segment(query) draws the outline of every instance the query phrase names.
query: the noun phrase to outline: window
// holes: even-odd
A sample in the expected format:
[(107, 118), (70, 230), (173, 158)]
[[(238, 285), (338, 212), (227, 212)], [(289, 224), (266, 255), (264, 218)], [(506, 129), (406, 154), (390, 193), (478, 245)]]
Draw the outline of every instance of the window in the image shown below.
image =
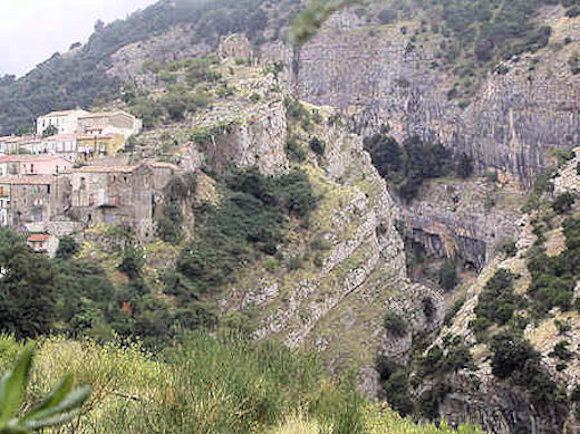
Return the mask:
[(86, 179), (83, 177), (81, 177), (80, 182), (80, 190), (85, 190), (86, 188)]

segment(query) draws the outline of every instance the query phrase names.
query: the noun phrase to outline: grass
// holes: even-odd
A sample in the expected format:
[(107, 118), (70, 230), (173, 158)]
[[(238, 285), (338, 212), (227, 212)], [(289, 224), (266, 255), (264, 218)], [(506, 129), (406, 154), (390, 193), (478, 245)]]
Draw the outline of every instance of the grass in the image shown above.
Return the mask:
[[(409, 420), (400, 418), (388, 409), (382, 411), (359, 394), (350, 377), (330, 378), (320, 361), (313, 355), (292, 351), (281, 345), (269, 342), (256, 343), (229, 335), (212, 336), (196, 332), (161, 356), (144, 353), (138, 343), (113, 343), (101, 346), (89, 341), (73, 341), (56, 338), (47, 338), (35, 343), (38, 355), (26, 400), (31, 403), (47, 391), (65, 372), (73, 372), (78, 383), (92, 385), (93, 393), (83, 408), (82, 416), (69, 426), (50, 432), (117, 433), (268, 433), (273, 434), (296, 433), (313, 434), (402, 433), (453, 433), (446, 427), (438, 429), (431, 425), (419, 426)], [(24, 346), (5, 336), (0, 338), (0, 368), (4, 371), (11, 367)], [(474, 428), (460, 432), (475, 433)]]

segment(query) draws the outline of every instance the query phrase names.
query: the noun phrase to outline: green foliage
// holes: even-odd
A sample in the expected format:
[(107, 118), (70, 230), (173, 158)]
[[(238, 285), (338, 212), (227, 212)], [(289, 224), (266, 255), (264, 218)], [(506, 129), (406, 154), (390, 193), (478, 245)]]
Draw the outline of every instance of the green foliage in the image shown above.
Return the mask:
[(42, 137), (48, 137), (56, 135), (59, 131), (57, 126), (50, 124), (42, 133)]
[(510, 378), (517, 385), (525, 387), (528, 391), (533, 402), (540, 404), (544, 404), (549, 402), (553, 402), (556, 396), (557, 386), (547, 373), (543, 370), (540, 363), (541, 357), (533, 348), (531, 344), (520, 335), (509, 331), (505, 331), (493, 337), (491, 343), (490, 348), (493, 353), (491, 361), (492, 369), (492, 373), (497, 377), (501, 379), (506, 379)]
[(183, 237), (182, 227), (184, 220), (182, 207), (184, 203), (192, 198), (195, 192), (197, 183), (196, 174), (189, 172), (181, 176), (176, 176), (169, 181), (164, 190), (164, 202), (161, 216), (157, 223), (157, 233), (160, 238), (166, 242), (174, 244), (180, 243)]
[(56, 258), (63, 259), (67, 260), (71, 258), (80, 250), (78, 245), (74, 238), (68, 236), (64, 236), (59, 239), (59, 246), (56, 252)]
[(394, 335), (399, 337), (404, 336), (407, 332), (408, 326), (407, 321), (394, 311), (389, 311), (384, 315), (383, 322), (384, 326), (388, 331)]
[(324, 155), (326, 147), (326, 145), (324, 141), (315, 136), (314, 136), (310, 139), (309, 143), (310, 149), (315, 153), (320, 156)]
[(507, 239), (502, 248), (503, 252), (505, 253), (507, 257), (514, 257), (517, 253), (517, 249), (515, 241), (512, 239)]
[(491, 362), (493, 375), (501, 379), (505, 379), (512, 376), (515, 373), (523, 371), (528, 361), (538, 359), (539, 355), (533, 348), (530, 343), (520, 336), (511, 332), (502, 332), (492, 338), (490, 348), (493, 353)]
[(552, 204), (552, 208), (555, 212), (559, 214), (563, 214), (570, 211), (576, 200), (576, 196), (568, 192), (565, 192), (558, 196)]
[(522, 306), (522, 299), (513, 292), (513, 281), (518, 277), (511, 272), (501, 268), (487, 283), (479, 297), (478, 303), (475, 309), (476, 319), (470, 322), (470, 326), (481, 341), (485, 337), (487, 328), (493, 324), (504, 325), (512, 318), (516, 308)]
[(549, 357), (556, 358), (565, 361), (569, 361), (575, 354), (569, 349), (570, 343), (569, 341), (559, 341), (554, 347), (553, 351), (549, 355)]
[(569, 310), (572, 305), (573, 294), (577, 279), (580, 274), (580, 269), (578, 262), (580, 255), (580, 219), (569, 218), (563, 223), (567, 250), (556, 256), (548, 257), (540, 246), (533, 251), (528, 262), (528, 268), (532, 276), (532, 281), (528, 293), (534, 301), (534, 310), (538, 316), (544, 315), (555, 307), (559, 307), (563, 310)]
[(81, 406), (88, 398), (91, 392), (90, 387), (84, 387), (77, 390), (72, 390), (74, 380), (71, 374), (67, 375), (44, 399), (44, 400), (21, 415), (16, 415), (22, 405), (31, 374), (33, 359), (33, 350), (25, 350), (13, 369), (5, 374), (0, 381), (0, 434), (24, 434), (63, 424), (79, 415)]
[(237, 268), (245, 264), (251, 263), (262, 253), (273, 255), (277, 250), (277, 246), (283, 242), (286, 224), (289, 218), (307, 219), (317, 203), (307, 177), (303, 172), (295, 170), (288, 174), (275, 177), (264, 176), (254, 169), (244, 171), (234, 171), (226, 175), (224, 181), (224, 198), (218, 207), (209, 206), (199, 210), (199, 221), (198, 237), (187, 245), (182, 251), (178, 260), (177, 268), (202, 294), (210, 290), (217, 290)]
[(295, 136), (291, 136), (288, 140), (286, 146), (286, 151), (290, 160), (295, 161), (300, 163), (305, 161), (307, 157), (307, 153), (303, 146), (298, 142), (298, 138)]
[(393, 185), (398, 194), (406, 201), (410, 201), (416, 197), (423, 180), (444, 176), (452, 172), (451, 153), (440, 144), (433, 144), (422, 142), (418, 136), (407, 138), (401, 146), (394, 138), (379, 134), (365, 138), (365, 148), (371, 155), (373, 163), (380, 175)]
[(409, 391), (408, 378), (408, 374), (404, 368), (382, 355), (377, 358), (376, 365), (380, 378), (384, 394), (390, 406), (402, 416), (408, 415), (413, 413), (414, 406)]
[(446, 260), (441, 267), (439, 271), (439, 285), (447, 291), (453, 290), (456, 286), (458, 284), (458, 280), (455, 261), (450, 260)]
[(54, 315), (53, 293), (54, 289), (54, 271), (50, 262), (43, 256), (35, 254), (28, 248), (24, 239), (4, 227), (0, 231), (0, 267), (2, 274), (0, 281), (0, 296), (2, 300), (0, 304), (0, 329), (5, 332), (10, 332), (21, 338), (33, 337), (51, 330)]

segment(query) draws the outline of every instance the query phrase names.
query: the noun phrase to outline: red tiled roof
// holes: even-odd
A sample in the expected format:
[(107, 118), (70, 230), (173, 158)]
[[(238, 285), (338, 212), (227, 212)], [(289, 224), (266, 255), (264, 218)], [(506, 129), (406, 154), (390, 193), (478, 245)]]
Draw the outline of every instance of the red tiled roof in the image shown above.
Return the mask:
[(31, 242), (41, 242), (49, 240), (51, 237), (51, 235), (39, 234), (33, 234), (28, 237), (28, 241)]
[(6, 176), (0, 177), (0, 184), (16, 185), (48, 185), (53, 184), (54, 178), (49, 176), (31, 175), (32, 176)]

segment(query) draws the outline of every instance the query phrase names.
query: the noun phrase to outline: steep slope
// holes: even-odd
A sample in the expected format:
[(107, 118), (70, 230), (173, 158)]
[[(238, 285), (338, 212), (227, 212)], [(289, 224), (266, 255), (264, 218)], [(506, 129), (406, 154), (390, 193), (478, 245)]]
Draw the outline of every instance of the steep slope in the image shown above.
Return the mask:
[[(423, 357), (435, 364), (432, 358), (440, 350), (449, 351), (449, 342), (459, 335), (470, 349), (472, 364), (469, 368), (459, 367), (452, 373), (435, 370), (425, 376), (418, 367), (414, 374), (419, 380), (418, 395), (443, 383), (448, 386), (436, 400), (436, 414), (452, 422), (469, 420), (495, 432), (578, 432), (577, 398), (579, 361), (577, 356), (579, 319), (577, 292), (579, 277), (577, 270), (577, 243), (578, 205), (572, 205), (579, 191), (578, 158), (575, 153), (573, 158), (565, 163), (553, 177), (554, 194), (546, 194), (536, 209), (522, 218), (523, 231), (509, 254), (500, 256), (489, 263), (467, 294), (465, 302), (455, 315), (453, 321), (443, 328), (435, 344)], [(526, 372), (533, 369), (535, 373), (528, 378)]]

